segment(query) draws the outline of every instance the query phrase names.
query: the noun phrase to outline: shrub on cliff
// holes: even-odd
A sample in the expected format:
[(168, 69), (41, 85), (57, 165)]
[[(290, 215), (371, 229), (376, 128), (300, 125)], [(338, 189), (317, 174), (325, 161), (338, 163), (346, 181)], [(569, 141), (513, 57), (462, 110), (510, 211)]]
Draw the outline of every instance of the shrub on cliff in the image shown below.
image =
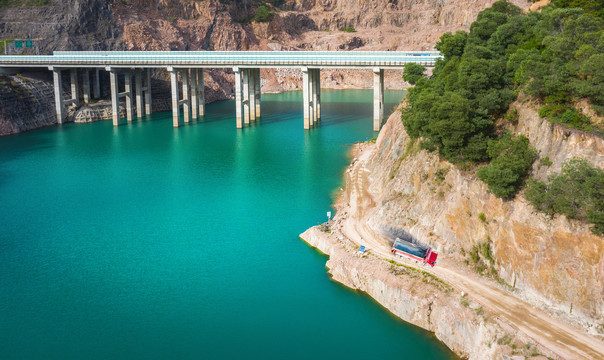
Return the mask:
[(495, 196), (505, 199), (509, 199), (513, 197), (519, 189), (528, 173), (537, 156), (536, 150), (530, 146), (527, 138), (521, 135), (513, 138), (510, 133), (505, 133), (500, 139), (489, 141), (487, 152), (489, 156), (492, 160), (490, 164), (479, 169), (477, 176), (488, 185), (489, 189)]
[(258, 22), (269, 22), (273, 15), (273, 11), (268, 8), (268, 7), (264, 5), (260, 5), (257, 9), (256, 15), (254, 16), (252, 20)]
[(598, 235), (604, 235), (604, 170), (591, 166), (585, 159), (571, 159), (564, 163), (561, 173), (550, 176), (548, 183), (530, 179), (524, 195), (534, 207), (548, 215), (563, 214), (570, 218), (589, 222), (593, 224), (592, 231)]
[(426, 68), (420, 64), (414, 63), (408, 63), (404, 65), (403, 77), (404, 80), (408, 82), (409, 84), (414, 85), (419, 81), (425, 78), (424, 75)]

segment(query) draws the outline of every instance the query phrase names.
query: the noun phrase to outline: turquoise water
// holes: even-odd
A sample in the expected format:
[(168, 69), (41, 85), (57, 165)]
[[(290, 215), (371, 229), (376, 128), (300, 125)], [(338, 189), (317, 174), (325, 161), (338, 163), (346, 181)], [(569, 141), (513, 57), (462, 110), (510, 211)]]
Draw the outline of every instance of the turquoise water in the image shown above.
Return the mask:
[[(376, 136), (372, 129), (371, 91), (323, 91), (323, 124), (312, 131), (303, 131), (300, 92), (264, 95), (262, 125), (236, 130), (233, 101), (208, 104), (206, 119), (178, 129), (172, 128), (170, 113), (158, 113), (145, 120), (114, 128), (110, 121), (51, 127), (0, 139), (0, 359), (312, 359), (331, 358), (364, 359), (450, 359), (454, 355), (429, 333), (398, 320), (364, 294), (356, 293), (330, 280), (325, 268), (326, 257), (299, 240), (298, 234), (324, 220), (332, 202), (330, 194), (340, 186), (351, 143)], [(391, 109), (403, 95), (387, 92), (387, 109)]]

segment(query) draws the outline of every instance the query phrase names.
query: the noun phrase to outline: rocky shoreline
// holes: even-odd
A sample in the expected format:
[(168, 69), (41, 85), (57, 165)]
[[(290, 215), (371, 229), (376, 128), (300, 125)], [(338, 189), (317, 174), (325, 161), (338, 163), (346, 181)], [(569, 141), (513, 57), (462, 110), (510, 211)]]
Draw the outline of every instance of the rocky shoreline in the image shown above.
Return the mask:
[(321, 225), (306, 230), (299, 238), (330, 257), (325, 265), (334, 280), (352, 289), (363, 291), (399, 318), (432, 332), (461, 358), (468, 359), (547, 359), (544, 355), (551, 356), (555, 355), (529, 338), (516, 330), (513, 326), (490, 314), (478, 304), (429, 272), (406, 264), (403, 260), (397, 261), (391, 260), (372, 254), (362, 257), (358, 256), (358, 246), (349, 240), (338, 230), (322, 230)]

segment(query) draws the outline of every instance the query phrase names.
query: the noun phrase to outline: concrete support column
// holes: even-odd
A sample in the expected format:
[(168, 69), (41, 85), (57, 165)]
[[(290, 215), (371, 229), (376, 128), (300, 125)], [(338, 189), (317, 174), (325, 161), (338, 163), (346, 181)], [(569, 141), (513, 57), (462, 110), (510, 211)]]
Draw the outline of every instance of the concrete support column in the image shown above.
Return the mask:
[(190, 94), (189, 69), (184, 69), (181, 73), (182, 77), (183, 99), (183, 106), (184, 122), (189, 124), (191, 116), (191, 109)]
[(135, 83), (136, 105), (136, 113), (138, 118), (142, 120), (143, 114), (143, 98), (142, 94), (143, 92), (142, 73), (142, 69), (136, 69), (135, 72)]
[(203, 68), (199, 68), (201, 69), (198, 69), (198, 81), (197, 79), (198, 87), (198, 92), (199, 116), (204, 116), (205, 114), (205, 90), (204, 85), (205, 87), (204, 78), (204, 73)]
[(310, 104), (310, 100), (309, 77), (310, 77), (308, 68), (302, 68), (303, 78), (303, 83), (302, 81), (303, 89), (303, 113), (304, 129), (306, 130), (310, 129), (310, 110), (309, 112)]
[(260, 69), (256, 69), (255, 88), (254, 87), (255, 95), (255, 104), (256, 104), (255, 108), (256, 118), (260, 118), (261, 116), (261, 78)]
[(236, 128), (243, 128), (243, 106), (242, 91), (243, 93), (242, 84), (242, 72), (240, 68), (236, 67), (233, 69), (235, 76), (235, 91), (236, 113)]
[(82, 74), (83, 82), (82, 81), (83, 96), (83, 100), (85, 104), (89, 103), (91, 98), (90, 76), (90, 74), (89, 70), (84, 70)]
[(152, 111), (152, 103), (151, 82), (151, 69), (146, 69), (146, 91), (144, 92), (145, 96), (145, 114), (147, 115), (151, 115)]
[(125, 80), (125, 93), (124, 93), (126, 101), (126, 105), (127, 121), (130, 122), (133, 120), (133, 103), (132, 74), (132, 70), (128, 70), (124, 72)]
[(312, 83), (313, 92), (312, 90), (313, 97), (312, 101), (313, 105), (313, 122), (316, 124), (318, 121), (319, 116), (318, 113), (318, 100), (319, 102), (318, 95), (318, 89), (319, 83), (320, 69), (314, 69), (313, 72), (313, 85)]
[(198, 101), (198, 83), (197, 85), (198, 77), (198, 68), (191, 68), (191, 77), (190, 81), (191, 87), (191, 112), (193, 121), (198, 119), (199, 104)]
[(79, 104), (79, 97), (78, 86), (77, 79), (78, 81), (77, 73), (77, 69), (71, 69), (70, 73), (71, 87), (71, 94), (73, 102), (77, 107)]
[(250, 117), (251, 121), (255, 121), (256, 119), (256, 94), (255, 90), (256, 86), (255, 84), (256, 80), (256, 69), (249, 69), (249, 97)]
[(317, 114), (317, 118), (320, 122), (321, 116), (321, 86), (320, 69), (317, 69), (317, 75), (316, 84), (317, 82), (316, 90), (316, 94), (317, 94), (316, 98), (317, 103), (316, 108)]
[(93, 94), (94, 98), (98, 99), (101, 98), (100, 78), (100, 76), (99, 69), (94, 69), (93, 74)]
[(243, 75), (243, 116), (245, 125), (249, 125), (250, 123), (250, 111), (249, 76), (249, 69), (243, 69), (242, 73)]
[(373, 68), (374, 76), (374, 112), (373, 131), (379, 131), (381, 127), (383, 120), (384, 108), (384, 73), (383, 69), (377, 68)]
[(181, 120), (179, 116), (179, 96), (178, 75), (178, 71), (170, 66), (168, 69), (169, 73), (170, 71), (171, 83), (172, 102), (173, 124), (174, 127), (179, 127), (181, 124)]
[(118, 75), (115, 69), (110, 69), (110, 88), (111, 92), (112, 114), (113, 126), (118, 126), (120, 118), (119, 117), (119, 103), (118, 80)]
[(309, 71), (309, 86), (308, 84), (309, 90), (309, 114), (310, 126), (313, 127), (315, 123), (315, 110), (314, 95), (315, 85), (314, 87), (315, 79), (315, 73), (314, 69), (310, 70)]
[(61, 124), (63, 123), (64, 109), (63, 99), (62, 92), (62, 79), (61, 74), (62, 76), (61, 70), (54, 68), (52, 69), (53, 73), (54, 88), (55, 102), (57, 119), (57, 123)]

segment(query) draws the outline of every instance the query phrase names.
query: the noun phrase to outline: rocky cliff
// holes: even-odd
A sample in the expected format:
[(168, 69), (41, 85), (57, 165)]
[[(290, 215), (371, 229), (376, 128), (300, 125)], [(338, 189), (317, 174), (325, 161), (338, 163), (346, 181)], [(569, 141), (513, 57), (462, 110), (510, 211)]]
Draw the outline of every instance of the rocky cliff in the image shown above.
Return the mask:
[[(376, 143), (378, 147), (367, 166), (370, 171), (370, 190), (376, 205), (367, 215), (368, 225), (377, 232), (386, 233), (393, 228), (403, 228), (417, 238), (460, 262), (471, 262), (470, 255), (472, 249), (482, 243), (487, 243), (493, 250), (494, 276), (499, 277), (525, 299), (580, 323), (594, 332), (604, 333), (604, 242), (602, 238), (591, 233), (587, 224), (570, 220), (563, 216), (549, 217), (536, 211), (520, 194), (512, 201), (503, 201), (488, 192), (486, 185), (476, 178), (474, 171), (464, 171), (441, 159), (436, 155), (419, 149), (407, 136), (401, 121), (388, 121)], [(527, 136), (543, 157), (554, 159), (550, 167), (535, 165), (533, 171), (538, 178), (559, 170), (563, 161), (573, 157), (583, 157), (596, 166), (604, 167), (604, 141), (597, 136), (551, 124), (539, 116), (529, 103), (518, 102), (513, 105), (519, 109), (519, 120), (514, 130)]]
[[(334, 220), (300, 235), (306, 241), (331, 256), (327, 265), (335, 280), (356, 289), (363, 290), (402, 319), (435, 332), (436, 336), (459, 354), (473, 359), (502, 359), (511, 354), (506, 346), (492, 348), (511, 343), (537, 344), (533, 354), (521, 354), (530, 358), (539, 352), (553, 358), (592, 359), (604, 356), (604, 240), (592, 234), (587, 224), (557, 216), (552, 219), (536, 211), (520, 194), (513, 201), (503, 201), (489, 193), (486, 185), (475, 177), (476, 169), (461, 169), (420, 148), (417, 143), (408, 138), (400, 118), (400, 111), (395, 112), (382, 129), (375, 144), (362, 145), (345, 176), (347, 186), (339, 195)], [(533, 169), (533, 176), (545, 178), (549, 173), (558, 172), (564, 160), (574, 157), (586, 158), (594, 166), (604, 167), (604, 140), (591, 134), (554, 125), (539, 117), (531, 102), (522, 97), (512, 105), (520, 114), (511, 131), (525, 134), (543, 157), (551, 158), (551, 166), (539, 166), (537, 161)], [(414, 265), (403, 260), (402, 270), (388, 251), (395, 236), (411, 239), (433, 248), (440, 254), (436, 268), (421, 270), (423, 275), (418, 275), (407, 268)], [(422, 280), (424, 283), (437, 282), (433, 286), (409, 285), (413, 276), (428, 276), (426, 270), (442, 283), (431, 277)], [(358, 244), (364, 244), (370, 249), (371, 264), (364, 258), (358, 259)], [(485, 306), (478, 312), (489, 320), (485, 321), (463, 308)], [(458, 292), (470, 293), (467, 301)], [(391, 274), (407, 277), (405, 281)]]
[(35, 128), (56, 124), (56, 120), (54, 100), (54, 90), (48, 78), (42, 77), (38, 74), (31, 76), (8, 76), (0, 74), (0, 134), (13, 134)]
[(55, 50), (116, 50), (121, 48), (121, 28), (114, 22), (113, 13), (107, 1), (99, 0), (51, 0), (48, 6), (19, 7), (9, 8), (0, 8), (0, 39), (20, 39), (31, 38), (36, 40), (39, 44), (41, 54), (48, 54)]

